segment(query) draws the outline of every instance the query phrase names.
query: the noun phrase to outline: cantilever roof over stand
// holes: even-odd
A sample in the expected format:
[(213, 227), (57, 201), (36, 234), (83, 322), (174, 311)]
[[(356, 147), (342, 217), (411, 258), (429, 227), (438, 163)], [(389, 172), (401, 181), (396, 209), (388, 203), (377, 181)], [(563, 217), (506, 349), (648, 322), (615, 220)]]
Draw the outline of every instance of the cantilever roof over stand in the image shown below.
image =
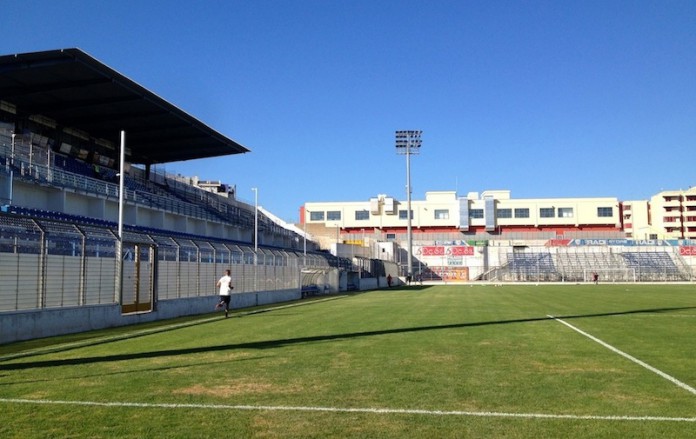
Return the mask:
[(126, 157), (129, 162), (139, 164), (154, 164), (243, 153), (250, 152), (247, 148), (221, 134), (190, 115), (80, 50), (68, 49), (0, 56), (0, 98), (16, 106), (18, 114), (26, 116), (40, 115), (53, 119), (62, 126), (80, 129), (94, 137), (111, 140), (117, 145), (120, 130), (126, 130), (130, 154)]

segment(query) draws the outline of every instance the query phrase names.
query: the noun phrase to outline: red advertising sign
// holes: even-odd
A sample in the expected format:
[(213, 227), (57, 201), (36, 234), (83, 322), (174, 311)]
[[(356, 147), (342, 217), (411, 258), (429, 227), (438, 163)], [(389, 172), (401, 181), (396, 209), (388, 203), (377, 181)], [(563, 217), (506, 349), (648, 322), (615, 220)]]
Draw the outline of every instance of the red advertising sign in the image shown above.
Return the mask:
[(449, 249), (450, 250), (449, 254), (453, 256), (472, 256), (474, 253), (474, 247), (468, 246), (454, 246)]
[(421, 250), (423, 256), (444, 256), (445, 252), (444, 251), (444, 247), (442, 246), (424, 246)]
[(469, 271), (468, 267), (431, 267), (431, 272), (435, 275), (435, 279), (439, 278), (439, 280), (448, 281), (469, 281)]
[(696, 256), (696, 246), (681, 246), (680, 249), (680, 255), (683, 256)]
[(423, 246), (420, 251), (420, 255), (425, 256), (470, 256), (474, 255), (474, 247), (470, 246)]
[(544, 244), (548, 247), (563, 246), (569, 246), (571, 239), (550, 239)]

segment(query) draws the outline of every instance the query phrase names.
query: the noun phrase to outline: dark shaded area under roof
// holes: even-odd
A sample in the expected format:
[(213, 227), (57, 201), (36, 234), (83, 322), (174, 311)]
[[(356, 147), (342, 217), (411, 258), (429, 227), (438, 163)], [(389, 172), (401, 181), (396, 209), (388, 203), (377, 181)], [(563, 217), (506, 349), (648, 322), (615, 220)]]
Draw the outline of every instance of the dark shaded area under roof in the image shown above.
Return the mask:
[(0, 99), (13, 104), (20, 116), (41, 115), (54, 120), (61, 126), (82, 130), (94, 137), (112, 141), (118, 146), (121, 129), (126, 132), (126, 145), (130, 150), (127, 161), (138, 164), (156, 164), (250, 152), (245, 147), (219, 133), (185, 112), (78, 49), (57, 50), (0, 56)]

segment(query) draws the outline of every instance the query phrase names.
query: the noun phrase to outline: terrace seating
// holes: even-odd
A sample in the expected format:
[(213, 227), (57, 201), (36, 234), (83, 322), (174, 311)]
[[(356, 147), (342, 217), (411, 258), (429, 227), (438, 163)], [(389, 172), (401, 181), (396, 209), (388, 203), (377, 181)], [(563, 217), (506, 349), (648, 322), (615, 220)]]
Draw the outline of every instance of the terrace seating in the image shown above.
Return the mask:
[(57, 154), (53, 160), (53, 163), (55, 167), (71, 173), (80, 175), (85, 177), (96, 178), (101, 178), (108, 168), (98, 165), (93, 165), (69, 156)]
[(509, 252), (507, 255), (507, 264), (495, 275), (502, 280), (529, 281), (547, 281), (558, 280), (558, 273), (550, 253), (527, 253)]
[[(61, 152), (49, 153), (47, 148), (36, 143), (33, 148), (27, 146), (29, 140), (25, 139), (13, 140), (3, 130), (0, 134), (0, 173), (12, 168), (14, 180), (77, 192), (80, 197), (93, 195), (113, 201), (119, 197), (119, 178), (116, 170), (107, 166), (95, 165)], [(154, 180), (145, 178), (145, 171), (136, 167), (125, 175), (124, 183), (125, 187), (124, 196), (126, 202), (160, 211), (211, 222), (217, 224), (230, 224), (244, 229), (253, 227), (257, 221), (253, 209), (244, 203), (222, 197), (199, 188), (188, 182), (179, 182), (166, 176), (158, 178), (156, 173)], [(279, 225), (260, 211), (258, 217), (258, 230), (266, 236), (272, 236), (276, 243), (283, 242), (291, 247), (297, 242), (293, 233)], [(50, 218), (54, 214), (36, 211), (37, 218)]]
[(612, 252), (607, 249), (596, 248), (587, 250), (579, 249), (567, 250), (558, 251), (555, 255), (556, 263), (562, 276), (564, 281), (587, 281), (587, 274), (597, 270), (607, 274), (607, 270), (615, 270), (623, 276), (626, 272), (626, 264), (623, 258), (618, 253)]
[(89, 225), (103, 227), (116, 227), (115, 223), (97, 218), (80, 215), (69, 214), (61, 212), (15, 206), (10, 205), (2, 211), (15, 214), (21, 215), (37, 219), (42, 219), (55, 221), (68, 222), (81, 225)]
[(519, 273), (542, 272), (555, 271), (555, 267), (552, 259), (550, 253), (508, 253), (509, 268), (514, 271)]
[(679, 271), (669, 254), (665, 252), (624, 252), (622, 255), (625, 260), (628, 267), (635, 268), (642, 273), (678, 273)]

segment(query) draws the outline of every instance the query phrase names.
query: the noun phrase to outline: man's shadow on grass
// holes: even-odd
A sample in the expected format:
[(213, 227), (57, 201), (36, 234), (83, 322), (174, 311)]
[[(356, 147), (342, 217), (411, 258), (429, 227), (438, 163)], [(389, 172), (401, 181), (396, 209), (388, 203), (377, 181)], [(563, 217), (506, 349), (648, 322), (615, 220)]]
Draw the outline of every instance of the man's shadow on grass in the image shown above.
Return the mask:
[(162, 357), (203, 353), (242, 349), (271, 349), (298, 344), (319, 342), (385, 335), (427, 331), (496, 325), (548, 321), (559, 319), (569, 319), (665, 312), (696, 309), (696, 307), (671, 307), (611, 312), (581, 315), (548, 316), (483, 322), (476, 322), (389, 329), (337, 334), (332, 334), (250, 342), (178, 349), (150, 351), (146, 352), (89, 357), (49, 360), (33, 362), (8, 364), (0, 364), (0, 370), (21, 370), (38, 368), (88, 364), (108, 362), (155, 358)]

